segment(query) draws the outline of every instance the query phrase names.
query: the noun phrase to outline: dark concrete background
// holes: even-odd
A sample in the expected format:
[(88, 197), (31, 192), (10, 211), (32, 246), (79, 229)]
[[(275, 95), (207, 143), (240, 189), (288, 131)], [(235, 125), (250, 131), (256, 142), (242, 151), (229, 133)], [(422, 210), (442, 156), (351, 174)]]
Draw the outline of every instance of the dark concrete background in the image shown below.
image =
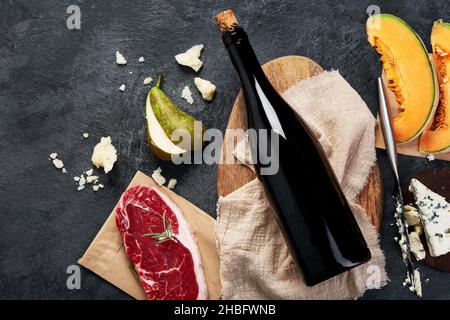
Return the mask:
[[(177, 166), (159, 161), (148, 151), (145, 143), (144, 98), (149, 88), (142, 84), (143, 79), (160, 71), (165, 77), (163, 88), (181, 107), (203, 121), (207, 127), (225, 128), (231, 105), (239, 88), (239, 82), (221, 42), (213, 17), (220, 10), (232, 7), (250, 36), (261, 63), (281, 56), (294, 54), (308, 56), (327, 69), (337, 69), (360, 94), (374, 113), (376, 109), (375, 79), (379, 73), (378, 57), (367, 43), (364, 27), (368, 4), (379, 4), (382, 11), (399, 15), (412, 25), (427, 45), (433, 21), (441, 17), (450, 21), (450, 8), (445, 1), (399, 1), (391, 2), (343, 1), (167, 1), (4, 1), (0, 5), (0, 129), (0, 298), (115, 299), (128, 299), (127, 295), (87, 270), (82, 269), (82, 290), (66, 289), (66, 268), (80, 258), (108, 215), (137, 169), (150, 173), (160, 165), (165, 176), (178, 178), (177, 192), (215, 217), (216, 200), (216, 166), (201, 165)], [(366, 292), (365, 299), (415, 299), (402, 285), (405, 271), (397, 244), (392, 241), (397, 232), (392, 225), (393, 204), (389, 197), (393, 186), (384, 152), (378, 152), (386, 191), (381, 243), (386, 254), (387, 268), (392, 283), (383, 289)], [(107, 175), (100, 174), (107, 187), (97, 194), (87, 190), (78, 193), (72, 177), (91, 167), (90, 154), (100, 137), (109, 135), (118, 149), (119, 159), (114, 171)], [(201, 58), (205, 63), (199, 74), (217, 84), (217, 95), (212, 103), (205, 104), (197, 92), (193, 90), (195, 103), (191, 106), (180, 98), (181, 89), (187, 84), (193, 89), (194, 71), (178, 66), (173, 56), (200, 42), (206, 45)], [(429, 282), (423, 284), (424, 298), (450, 299), (450, 276), (420, 265), (423, 279), (430, 278)], [(449, 167), (448, 163), (402, 156), (399, 161), (403, 184), (407, 184), (413, 174), (428, 168)], [(79, 4), (82, 14), (81, 30), (67, 30), (66, 25), (66, 7), (71, 4)], [(57, 152), (69, 171), (67, 175), (58, 172), (48, 160), (48, 154)], [(115, 50), (120, 50), (129, 61), (126, 67), (118, 67), (115, 62)], [(128, 89), (123, 93), (117, 89), (124, 82)], [(138, 64), (137, 58), (145, 55), (146, 63)], [(83, 141), (82, 132), (90, 133), (89, 139)]]

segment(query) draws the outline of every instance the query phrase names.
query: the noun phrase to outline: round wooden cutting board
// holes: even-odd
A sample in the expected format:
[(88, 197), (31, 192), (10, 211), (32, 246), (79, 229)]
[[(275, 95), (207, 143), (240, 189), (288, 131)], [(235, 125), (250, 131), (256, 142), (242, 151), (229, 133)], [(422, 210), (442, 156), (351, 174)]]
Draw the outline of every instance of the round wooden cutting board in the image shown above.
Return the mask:
[[(323, 69), (313, 61), (307, 58), (299, 56), (286, 56), (271, 61), (263, 65), (263, 69), (271, 83), (278, 92), (282, 93), (292, 86), (300, 81), (322, 73)], [(366, 211), (369, 218), (379, 232), (383, 205), (383, 191), (379, 166), (376, 163), (366, 186), (358, 197), (358, 202)], [(218, 192), (219, 196), (225, 196), (251, 181), (256, 177), (255, 173), (246, 166), (239, 164), (221, 164), (225, 161), (221, 161), (218, 167)], [(245, 106), (245, 101), (241, 90), (236, 99), (232, 109), (227, 127), (227, 129), (247, 129), (247, 116)], [(236, 145), (237, 141), (230, 140), (225, 133), (224, 142), (222, 146), (221, 159), (226, 159), (227, 153), (234, 148), (226, 147), (230, 144)]]
[[(436, 169), (428, 170), (418, 173), (413, 178), (417, 179), (432, 191), (439, 194), (447, 199), (450, 199), (450, 168), (444, 168), (442, 169)], [(450, 253), (437, 257), (432, 257), (429, 253), (428, 246), (426, 240), (425, 235), (421, 235), (421, 240), (426, 252), (426, 256), (424, 259), (419, 261), (441, 271), (450, 273)], [(413, 194), (408, 189), (407, 185), (403, 191), (404, 204), (414, 204), (415, 200)]]

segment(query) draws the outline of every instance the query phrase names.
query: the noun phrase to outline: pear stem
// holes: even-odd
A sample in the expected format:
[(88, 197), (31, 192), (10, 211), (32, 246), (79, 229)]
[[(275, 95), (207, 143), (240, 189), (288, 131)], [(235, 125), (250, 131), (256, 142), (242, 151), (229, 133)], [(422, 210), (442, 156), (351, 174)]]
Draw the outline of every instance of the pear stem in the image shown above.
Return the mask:
[(157, 82), (155, 86), (155, 87), (160, 88), (161, 83), (162, 79), (162, 75), (159, 73), (158, 72)]

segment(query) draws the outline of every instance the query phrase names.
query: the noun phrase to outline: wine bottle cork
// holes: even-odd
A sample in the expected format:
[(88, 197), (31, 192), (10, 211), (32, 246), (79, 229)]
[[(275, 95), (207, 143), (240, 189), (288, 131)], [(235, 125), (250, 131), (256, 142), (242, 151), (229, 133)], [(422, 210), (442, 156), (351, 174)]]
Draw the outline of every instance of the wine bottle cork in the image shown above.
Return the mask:
[(217, 24), (219, 28), (222, 33), (229, 31), (239, 26), (238, 22), (236, 18), (236, 17), (231, 9), (228, 9), (216, 15), (215, 19)]

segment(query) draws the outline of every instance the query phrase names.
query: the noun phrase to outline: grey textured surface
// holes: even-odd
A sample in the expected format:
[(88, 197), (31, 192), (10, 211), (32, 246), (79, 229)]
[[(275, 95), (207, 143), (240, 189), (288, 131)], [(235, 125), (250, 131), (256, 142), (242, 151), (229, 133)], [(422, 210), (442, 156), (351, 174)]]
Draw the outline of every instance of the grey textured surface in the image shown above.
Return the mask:
[[(177, 166), (159, 161), (148, 151), (145, 143), (144, 100), (148, 88), (142, 84), (143, 79), (160, 71), (165, 77), (163, 88), (180, 106), (202, 120), (208, 127), (225, 128), (231, 105), (239, 88), (238, 80), (222, 44), (212, 17), (221, 10), (232, 6), (250, 37), (261, 63), (281, 56), (293, 54), (308, 56), (327, 69), (339, 69), (348, 82), (357, 90), (374, 113), (376, 109), (375, 79), (379, 72), (378, 57), (367, 43), (364, 28), (367, 5), (376, 3), (363, 1), (208, 1), (204, 0), (188, 1), (21, 1), (3, 0), (0, 8), (0, 108), (0, 298), (120, 299), (129, 297), (90, 272), (82, 268), (82, 290), (68, 290), (66, 286), (66, 269), (82, 255), (137, 169), (150, 173), (160, 165), (165, 176), (178, 178), (177, 192), (210, 214), (215, 215), (216, 193), (216, 166), (201, 165)], [(399, 250), (393, 239), (396, 233), (392, 217), (393, 205), (389, 198), (393, 186), (384, 152), (378, 152), (385, 183), (385, 212), (381, 236), (381, 245), (386, 254), (387, 269), (392, 282), (384, 289), (366, 292), (365, 299), (415, 299), (402, 285), (404, 270)], [(437, 1), (412, 1), (378, 2), (382, 11), (399, 15), (412, 25), (427, 44), (433, 20), (443, 17), (450, 21), (450, 8), (445, 0)], [(107, 188), (96, 194), (87, 189), (78, 193), (72, 177), (91, 167), (90, 152), (101, 136), (111, 136), (120, 156), (114, 171), (107, 175), (99, 173)], [(205, 104), (194, 89), (194, 103), (192, 107), (180, 98), (181, 89), (187, 84), (193, 88), (194, 72), (176, 64), (173, 56), (200, 42), (206, 46), (202, 56), (204, 65), (199, 74), (217, 84), (218, 91), (213, 103)], [(450, 276), (421, 265), (422, 277), (431, 279), (424, 285), (424, 298), (450, 299)], [(405, 185), (413, 174), (427, 168), (449, 166), (449, 164), (401, 156), (402, 181)], [(81, 30), (68, 30), (65, 25), (66, 9), (69, 4), (79, 4), (82, 14)], [(47, 159), (51, 152), (57, 152), (69, 171), (67, 175), (58, 172)], [(128, 59), (128, 66), (118, 67), (113, 53), (119, 49)], [(117, 89), (123, 82), (128, 86), (124, 93)], [(83, 131), (91, 135), (86, 141), (82, 137)], [(146, 57), (145, 63), (137, 63), (140, 56)]]

